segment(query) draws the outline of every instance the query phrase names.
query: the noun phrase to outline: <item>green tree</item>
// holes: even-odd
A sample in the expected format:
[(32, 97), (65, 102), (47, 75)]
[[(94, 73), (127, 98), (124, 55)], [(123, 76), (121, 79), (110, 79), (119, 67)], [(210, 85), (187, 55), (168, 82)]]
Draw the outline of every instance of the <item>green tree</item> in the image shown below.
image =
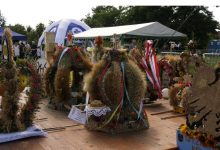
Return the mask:
[(26, 29), (27, 32), (29, 32), (33, 31), (33, 28), (31, 26), (27, 26)]
[(24, 26), (20, 24), (17, 24), (13, 25), (9, 25), (9, 27), (11, 30), (21, 34), (26, 35), (26, 30), (25, 26)]
[(211, 37), (216, 34), (216, 28), (219, 28), (219, 23), (213, 19), (213, 15), (212, 12), (208, 11), (207, 7), (201, 6), (135, 6), (121, 7), (117, 8), (110, 6), (100, 6), (92, 9), (93, 15), (87, 15), (85, 19), (83, 19), (89, 26), (93, 27), (112, 26), (119, 25), (136, 24), (141, 23), (152, 22), (157, 21), (165, 25), (181, 32), (187, 34), (189, 39), (194, 39), (197, 43), (199, 48), (205, 48), (207, 45)]
[(35, 29), (34, 29), (30, 26), (24, 27), (24, 26), (20, 24), (10, 25), (9, 26), (11, 29), (12, 30), (16, 32), (27, 36), (27, 39), (28, 43), (32, 43), (33, 40), (36, 44), (37, 43), (39, 38), (43, 32), (45, 28), (45, 25), (41, 23), (40, 23), (38, 24), (37, 24)]
[(115, 8), (117, 7), (109, 6), (99, 6), (97, 7), (92, 9), (93, 15), (88, 14), (85, 19), (81, 19), (85, 22), (91, 27), (97, 27), (114, 26), (120, 24), (119, 22), (121, 21), (120, 18), (120, 14), (122, 13), (123, 9), (123, 7), (119, 7), (119, 9)]
[(6, 23), (6, 20), (4, 16), (2, 14), (0, 9), (0, 27), (4, 27)]
[(207, 7), (199, 6), (192, 7), (188, 6), (184, 6), (186, 7), (176, 7), (176, 11), (173, 16), (173, 21), (170, 25), (171, 28), (178, 29), (179, 27), (179, 31), (187, 34), (189, 39), (194, 39), (192, 40), (196, 41), (198, 49), (199, 48), (206, 48), (209, 40), (217, 34), (216, 29), (218, 28), (219, 24), (216, 20), (213, 19), (213, 15), (212, 12), (208, 11)]
[(45, 25), (41, 23), (37, 24), (34, 30), (31, 26), (27, 26), (26, 30), (27, 34), (27, 38), (29, 43), (32, 43), (33, 40), (36, 44), (38, 41), (38, 40), (42, 34), (45, 28)]
[(136, 24), (141, 23), (152, 22), (157, 21), (165, 25), (169, 25), (169, 22), (171, 22), (171, 17), (173, 13), (173, 8), (171, 7), (163, 6), (165, 7), (155, 6), (132, 6), (127, 8), (127, 11), (124, 12), (123, 22), (126, 24)]
[(32, 41), (37, 42), (38, 39), (35, 31), (31, 26), (27, 26), (26, 29), (27, 35), (27, 39), (28, 43), (32, 43)]
[(38, 39), (39, 39), (45, 29), (45, 25), (42, 23), (40, 23), (36, 25), (36, 29), (35, 30), (37, 38)]

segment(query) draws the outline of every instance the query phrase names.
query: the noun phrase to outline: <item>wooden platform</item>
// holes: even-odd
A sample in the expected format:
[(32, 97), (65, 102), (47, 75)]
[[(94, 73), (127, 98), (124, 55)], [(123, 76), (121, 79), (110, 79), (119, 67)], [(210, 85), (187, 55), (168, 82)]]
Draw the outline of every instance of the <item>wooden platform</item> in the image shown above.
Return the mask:
[[(126, 133), (114, 135), (110, 135), (105, 133), (96, 132), (92, 132), (85, 129), (83, 125), (79, 125), (66, 128), (66, 129), (61, 131), (53, 132), (48, 133), (48, 137), (42, 138), (33, 138), (25, 139), (13, 142), (5, 143), (0, 145), (0, 150), (136, 150), (134, 149), (143, 150), (163, 150), (175, 147), (176, 145), (176, 137), (175, 139), (176, 130), (180, 124), (185, 123), (185, 118), (181, 117), (163, 120), (161, 120), (161, 117), (173, 115), (176, 113), (169, 113), (158, 115), (151, 116), (150, 114), (171, 109), (169, 105), (167, 100), (163, 100), (161, 105), (153, 107), (146, 107), (146, 112), (148, 113), (148, 117), (150, 125), (150, 128), (147, 130), (139, 132)], [(43, 128), (60, 127), (72, 125), (76, 125), (77, 123), (67, 118), (68, 113), (61, 112), (49, 109), (46, 105), (47, 105), (47, 101), (43, 100), (40, 106), (41, 108), (37, 115), (37, 119), (49, 118), (45, 120), (36, 120), (36, 124), (40, 125)]]

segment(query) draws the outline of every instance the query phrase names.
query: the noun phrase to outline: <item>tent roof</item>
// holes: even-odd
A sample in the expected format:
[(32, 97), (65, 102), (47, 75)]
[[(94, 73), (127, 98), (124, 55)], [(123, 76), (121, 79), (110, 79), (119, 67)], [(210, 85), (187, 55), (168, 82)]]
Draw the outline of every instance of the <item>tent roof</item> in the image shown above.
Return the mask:
[(174, 30), (158, 22), (152, 22), (148, 23), (138, 24), (131, 25), (127, 25), (110, 27), (92, 28), (84, 32), (74, 35), (75, 38), (83, 38), (81, 39), (88, 38), (94, 38), (98, 36), (106, 37), (110, 37), (114, 35), (114, 34), (121, 35), (131, 35), (136, 36), (155, 37), (178, 37), (186, 37), (186, 35), (177, 31)]
[[(26, 41), (27, 39), (27, 37), (26, 36), (13, 31), (11, 31), (13, 40), (15, 40)], [(4, 28), (2, 27), (0, 27), (0, 40), (2, 37), (4, 32)]]
[(60, 44), (58, 45), (64, 44), (64, 41), (69, 31), (72, 31), (73, 35), (74, 34), (86, 31), (87, 30), (91, 28), (86, 24), (83, 22), (73, 19), (63, 19), (58, 21), (57, 21), (48, 26), (44, 31), (38, 41), (38, 46), (40, 46), (44, 43), (45, 39), (45, 32), (55, 32), (55, 43)]

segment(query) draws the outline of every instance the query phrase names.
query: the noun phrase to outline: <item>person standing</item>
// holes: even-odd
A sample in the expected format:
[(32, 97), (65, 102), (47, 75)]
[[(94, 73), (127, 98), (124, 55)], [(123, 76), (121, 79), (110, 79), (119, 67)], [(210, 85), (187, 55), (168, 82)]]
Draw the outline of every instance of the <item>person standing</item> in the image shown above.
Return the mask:
[(129, 51), (135, 48), (137, 48), (137, 43), (135, 39), (133, 39), (129, 47)]
[(19, 56), (20, 58), (20, 48), (17, 42), (14, 44), (14, 60), (16, 61)]
[(25, 48), (28, 52), (29, 51), (31, 50), (31, 47), (29, 43), (27, 42), (26, 41)]
[(25, 48), (25, 52), (26, 54), (24, 55), (29, 56), (31, 51), (31, 47), (29, 43), (27, 42), (26, 41)]
[(24, 59), (25, 53), (25, 46), (23, 42), (21, 42), (19, 46), (20, 54), (20, 58), (23, 59)]
[(32, 41), (31, 50), (31, 54), (32, 58), (36, 59), (37, 57), (37, 46), (34, 41)]
[(196, 49), (195, 42), (192, 40), (190, 40), (187, 45), (188, 46), (188, 50), (192, 53), (190, 54), (195, 54), (196, 53)]

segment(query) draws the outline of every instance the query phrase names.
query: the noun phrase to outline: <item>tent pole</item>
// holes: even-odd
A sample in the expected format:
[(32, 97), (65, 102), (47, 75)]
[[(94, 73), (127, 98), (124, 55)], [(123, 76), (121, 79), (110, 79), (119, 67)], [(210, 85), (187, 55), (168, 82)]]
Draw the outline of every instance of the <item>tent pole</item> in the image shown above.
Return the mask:
[(122, 34), (120, 37), (121, 45), (124, 45), (124, 36)]

